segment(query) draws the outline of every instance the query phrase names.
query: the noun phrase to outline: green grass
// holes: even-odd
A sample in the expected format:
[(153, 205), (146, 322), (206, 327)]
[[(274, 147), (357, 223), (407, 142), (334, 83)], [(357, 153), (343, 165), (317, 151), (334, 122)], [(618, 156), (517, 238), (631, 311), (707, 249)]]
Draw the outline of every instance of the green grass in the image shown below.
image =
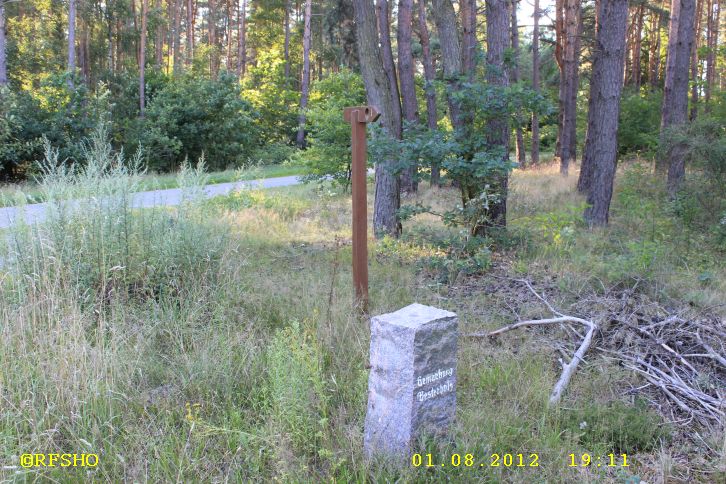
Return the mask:
[[(299, 175), (305, 174), (306, 170), (302, 165), (292, 164), (257, 166), (240, 170), (229, 170), (207, 173), (208, 184), (213, 184)], [(18, 197), (28, 203), (40, 203), (44, 201), (43, 192), (35, 182), (24, 182), (17, 184), (10, 184), (0, 185), (0, 207), (17, 205)], [(178, 173), (161, 174), (151, 173), (142, 176), (137, 187), (139, 191), (147, 191), (163, 189), (178, 188)]]
[[(688, 459), (699, 458), (699, 473), (689, 479), (713, 482), (713, 469), (723, 464), (725, 450), (721, 433), (702, 437), (719, 452), (723, 461), (703, 460), (695, 447), (684, 449), (682, 436), (651, 409), (621, 394), (636, 379), (622, 368), (592, 354), (574, 376), (559, 409), (546, 404), (558, 371), (557, 330), (516, 331), (496, 341), (460, 338), (457, 421), (450, 442), (422, 441), (416, 450), (433, 455), (435, 468), (397, 468), (367, 462), (361, 454), (366, 406), (369, 324), (354, 308), (351, 279), (350, 196), (324, 185), (250, 190), (177, 209), (126, 213), (133, 235), (160, 232), (167, 243), (136, 255), (149, 263), (133, 265), (147, 271), (126, 271), (123, 235), (109, 242), (104, 222), (124, 217), (78, 217), (70, 226), (74, 235), (29, 252), (28, 264), (0, 274), (0, 480), (158, 481), (166, 482), (663, 482), (671, 476), (685, 476)], [(514, 232), (510, 249), (495, 248), (492, 267), (472, 275), (465, 271), (441, 283), (427, 258), (442, 255), (436, 240), (446, 229), (428, 215), (406, 223), (403, 241), (370, 241), (370, 314), (386, 313), (416, 301), (458, 312), (461, 333), (489, 330), (511, 322), (513, 305), (522, 319), (547, 313), (538, 302), (523, 301), (499, 276), (570, 274), (570, 280), (588, 281), (602, 276), (571, 255), (588, 253), (596, 261), (608, 253), (625, 258), (630, 270), (646, 270), (651, 264), (622, 242), (627, 229), (636, 241), (648, 229), (625, 225), (624, 212), (616, 212), (611, 231), (587, 233), (564, 205), (581, 203), (571, 192), (571, 183), (545, 169), (514, 173), (511, 220)], [(100, 454), (100, 466), (87, 474), (83, 469), (4, 469), (25, 452), (93, 452)], [(492, 454), (539, 455), (539, 467), (439, 466), (451, 461), (451, 454), (472, 454), (476, 463), (491, 463)], [(627, 452), (629, 468), (569, 468), (569, 454)], [(423, 188), (418, 197), (444, 207), (457, 200), (456, 190)], [(678, 294), (677, 275), (642, 273)], [(94, 278), (79, 279), (88, 260), (106, 260), (90, 272)], [(548, 294), (564, 309), (573, 301), (568, 292)], [(186, 261), (191, 277), (179, 277), (173, 261)], [(64, 260), (47, 251), (65, 250)]]

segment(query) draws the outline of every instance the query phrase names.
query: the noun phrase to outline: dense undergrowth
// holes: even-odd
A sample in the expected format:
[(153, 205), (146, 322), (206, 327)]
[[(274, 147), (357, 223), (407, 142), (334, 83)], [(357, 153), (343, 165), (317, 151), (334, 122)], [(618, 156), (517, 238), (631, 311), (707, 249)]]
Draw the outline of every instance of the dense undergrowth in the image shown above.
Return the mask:
[[(669, 424), (653, 407), (623, 391), (638, 378), (608, 361), (592, 355), (574, 378), (560, 409), (547, 407), (547, 398), (558, 373), (556, 340), (543, 331), (517, 333), (499, 343), (462, 338), (460, 351), (457, 423), (450, 443), (420, 442), (437, 463), (450, 462), (452, 454), (472, 454), (478, 463), (490, 463), (492, 453), (539, 454), (539, 467), (446, 467), (397, 469), (364, 461), (361, 446), (367, 387), (368, 323), (353, 309), (350, 267), (350, 196), (327, 185), (244, 191), (202, 203), (194, 194), (204, 177), (190, 168), (183, 172), (188, 202), (175, 209), (134, 210), (127, 198), (140, 174), (108, 149), (101, 136), (87, 146), (87, 168), (73, 174), (57, 168), (50, 148), (44, 187), (55, 208), (43, 226), (13, 228), (0, 273), (0, 446), (6, 450), (1, 475), (3, 479), (206, 481), (407, 481), (578, 482), (600, 480), (618, 482), (656, 481), (672, 476), (710, 482), (723, 476), (725, 461), (722, 429), (702, 429), (703, 447), (693, 443), (686, 429)], [(402, 241), (384, 240), (371, 245), (371, 314), (388, 312), (415, 301), (454, 310), (460, 315), (462, 333), (495, 328), (512, 321), (511, 305), (516, 299), (520, 318), (542, 316), (544, 308), (501, 281), (510, 276), (552, 280), (552, 302), (565, 308), (581, 295), (620, 285), (649, 293), (655, 298), (706, 307), (724, 300), (722, 253), (713, 239), (681, 225), (663, 201), (662, 187), (636, 166), (626, 168), (619, 181), (610, 229), (589, 232), (580, 222), (581, 202), (572, 185), (550, 168), (516, 171), (512, 183), (510, 232), (474, 242), (425, 214), (407, 223)], [(100, 455), (95, 469), (24, 469), (18, 466), (19, 455), (34, 452), (92, 452)], [(627, 453), (629, 467), (570, 467), (570, 454), (602, 455)], [(418, 196), (443, 207), (457, 199), (456, 191), (423, 189)], [(77, 193), (78, 203), (66, 203), (68, 190)]]

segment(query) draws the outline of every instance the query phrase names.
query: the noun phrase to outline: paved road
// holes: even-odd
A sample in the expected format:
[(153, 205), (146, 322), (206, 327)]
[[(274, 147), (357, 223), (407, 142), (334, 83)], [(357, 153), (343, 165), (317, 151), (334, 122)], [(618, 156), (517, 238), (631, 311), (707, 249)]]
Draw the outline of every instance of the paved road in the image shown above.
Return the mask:
[[(253, 188), (257, 187), (269, 188), (289, 186), (301, 183), (300, 176), (280, 177), (209, 185), (205, 186), (205, 194), (207, 198), (226, 194), (236, 189), (247, 187)], [(143, 208), (157, 206), (174, 206), (180, 203), (182, 195), (181, 188), (169, 189), (134, 193), (131, 205), (136, 208)], [(24, 210), (26, 223), (33, 224), (41, 222), (45, 219), (47, 203), (26, 205)], [(15, 207), (0, 208), (0, 229), (8, 228), (12, 225), (18, 216), (19, 210)]]

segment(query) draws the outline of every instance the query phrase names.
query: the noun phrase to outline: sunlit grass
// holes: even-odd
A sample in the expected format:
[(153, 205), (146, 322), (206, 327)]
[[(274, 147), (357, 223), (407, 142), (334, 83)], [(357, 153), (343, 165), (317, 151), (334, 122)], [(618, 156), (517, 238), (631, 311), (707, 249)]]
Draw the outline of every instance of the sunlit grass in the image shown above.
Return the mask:
[[(451, 442), (421, 444), (439, 462), (450, 462), (451, 453), (474, 454), (479, 462), (490, 462), (492, 453), (539, 454), (539, 468), (452, 467), (398, 470), (366, 463), (362, 451), (369, 343), (368, 317), (361, 317), (353, 304), (350, 236), (351, 196), (330, 186), (305, 185), (268, 190), (247, 190), (202, 203), (203, 222), (229, 229), (229, 239), (219, 255), (221, 262), (193, 281), (185, 280), (182, 292), (145, 298), (120, 297), (123, 292), (90, 294), (83, 305), (66, 280), (38, 275), (37, 298), (17, 302), (5, 281), (0, 318), (0, 393), (4, 410), (0, 417), (0, 443), (10, 457), (2, 465), (17, 465), (16, 456), (24, 452), (91, 451), (101, 454), (100, 467), (89, 474), (65, 469), (28, 470), (1, 468), (0, 477), (57, 480), (91, 478), (105, 481), (358, 482), (623, 482), (636, 476), (656, 483), (680, 468), (670, 457), (682, 451), (653, 440), (657, 433), (633, 435), (621, 426), (625, 417), (648, 425), (659, 417), (636, 406), (617, 407), (623, 385), (634, 377), (593, 355), (582, 365), (567, 391), (563, 411), (548, 408), (547, 399), (560, 370), (550, 334), (543, 330), (513, 333), (496, 344), (480, 339), (460, 338), (457, 421)], [(643, 239), (650, 226), (631, 222), (616, 204), (612, 228), (591, 232), (576, 220), (578, 211), (555, 219), (566, 208), (583, 202), (573, 191), (575, 174), (564, 180), (553, 166), (514, 172), (510, 200), (513, 247), (494, 254), (496, 274), (537, 277), (558, 273), (582, 284), (604, 279), (610, 255), (623, 260), (644, 277), (673, 285), (684, 267), (671, 264), (672, 280), (646, 270), (625, 242)], [(448, 234), (437, 218), (425, 215), (405, 224), (402, 242), (370, 240), (370, 314), (382, 314), (419, 301), (459, 313), (461, 333), (493, 329), (514, 319), (507, 295), (492, 294), (476, 282), (496, 281), (485, 272), (465, 281), (439, 282), (421, 262), (443, 250), (428, 236)], [(572, 415), (592, 420), (647, 450), (630, 452), (631, 467), (623, 469), (568, 468), (569, 453), (608, 453), (608, 445), (591, 444)], [(422, 184), (420, 193), (403, 201), (423, 200), (442, 210), (459, 201), (456, 189), (431, 189)], [(519, 317), (539, 317), (547, 310), (539, 305), (521, 305)], [(607, 427), (608, 411), (626, 414)], [(554, 235), (571, 225), (572, 233), (561, 233), (558, 246)], [(373, 185), (369, 185), (369, 215), (373, 207)], [(658, 239), (668, 253), (669, 238)], [(719, 439), (704, 436), (717, 447)]]

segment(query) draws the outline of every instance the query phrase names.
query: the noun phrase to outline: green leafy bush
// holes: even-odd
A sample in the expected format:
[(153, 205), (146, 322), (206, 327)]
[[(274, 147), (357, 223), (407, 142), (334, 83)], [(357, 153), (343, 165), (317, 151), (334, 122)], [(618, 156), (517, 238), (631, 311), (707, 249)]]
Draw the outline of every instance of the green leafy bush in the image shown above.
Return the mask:
[(253, 151), (250, 157), (251, 162), (260, 165), (275, 165), (282, 164), (292, 159), (295, 155), (297, 151), (296, 148), (288, 144), (277, 142), (272, 142), (260, 147)]
[(618, 150), (620, 154), (633, 153), (653, 154), (658, 148), (662, 95), (661, 91), (647, 91), (643, 93), (628, 91), (623, 94), (621, 101), (618, 131)]
[(351, 150), (350, 146), (351, 126), (343, 121), (343, 108), (353, 106), (364, 105), (367, 101), (361, 76), (345, 68), (340, 72), (314, 84), (311, 94), (310, 107), (307, 113), (308, 149), (300, 155), (311, 174), (305, 177), (307, 181), (319, 181), (330, 177), (340, 185), (347, 187), (350, 181)]
[(236, 77), (222, 73), (218, 80), (186, 78), (179, 79), (164, 86), (149, 103), (144, 120), (139, 123), (139, 139), (145, 150), (148, 168), (160, 171), (170, 171), (178, 167), (186, 159), (199, 159), (203, 154), (210, 169), (217, 170), (239, 165), (247, 160), (260, 141), (258, 128), (255, 122), (257, 116), (250, 103), (242, 99)]
[(285, 144), (290, 144), (294, 141), (297, 132), (300, 97), (299, 89), (292, 87), (289, 79), (284, 77), (284, 58), (281, 52), (275, 49), (258, 52), (255, 66), (250, 68), (244, 82), (243, 91), (244, 98), (250, 102), (258, 114), (258, 126), (261, 143), (279, 142)]
[(42, 159), (43, 155), (42, 137), (47, 139), (58, 149), (60, 161), (70, 160), (72, 162), (80, 159), (82, 154), (81, 141), (89, 135), (102, 120), (106, 119), (110, 108), (108, 90), (102, 85), (94, 92), (90, 91), (83, 82), (76, 80), (73, 88), (69, 87), (67, 74), (65, 75), (50, 75), (42, 81), (39, 87), (31, 93), (26, 91), (14, 92), (4, 89), (0, 96), (0, 178), (18, 179), (31, 175), (35, 161)]

